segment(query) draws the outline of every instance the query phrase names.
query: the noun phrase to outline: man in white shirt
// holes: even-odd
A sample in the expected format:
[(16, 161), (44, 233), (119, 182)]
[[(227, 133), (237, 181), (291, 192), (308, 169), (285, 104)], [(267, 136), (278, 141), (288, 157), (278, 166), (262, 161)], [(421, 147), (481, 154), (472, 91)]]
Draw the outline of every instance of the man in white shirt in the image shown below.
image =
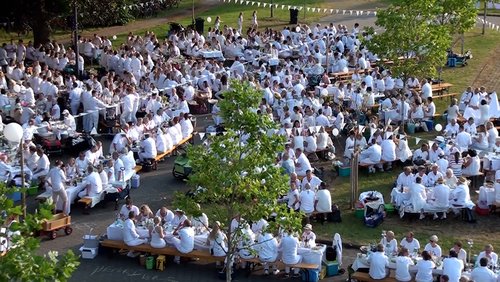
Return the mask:
[(388, 273), (386, 268), (387, 268), (389, 264), (389, 260), (387, 256), (385, 255), (384, 251), (384, 247), (382, 244), (378, 244), (377, 247), (377, 251), (373, 253), (368, 257), (369, 267), (369, 276), (373, 279), (382, 279), (386, 277), (387, 277)]
[(76, 131), (76, 122), (74, 116), (70, 114), (68, 110), (66, 108), (63, 112), (65, 126), (66, 125), (68, 128), (69, 129), (73, 131)]
[(56, 209), (57, 203), (60, 197), (62, 201), (63, 212), (67, 215), (69, 214), (69, 206), (68, 202), (67, 195), (65, 188), (66, 177), (64, 172), (61, 168), (62, 164), (63, 164), (61, 160), (56, 160), (55, 165), (49, 172), (48, 177), (49, 178), (47, 182), (52, 188), (52, 197), (54, 205), (54, 209)]
[[(136, 246), (147, 243), (149, 239), (140, 237), (138, 233), (137, 232), (134, 221), (136, 216), (134, 212), (135, 211), (129, 211), (127, 218), (124, 223), (123, 233), (124, 243), (129, 246)], [(127, 255), (130, 257), (134, 257), (136, 256), (131, 250)]]
[(183, 139), (189, 137), (192, 133), (194, 129), (190, 118), (188, 113), (184, 113), (183, 117), (180, 121), (179, 123), (181, 126), (182, 137)]
[(392, 135), (388, 135), (386, 139), (383, 140), (380, 146), (382, 151), (381, 160), (385, 161), (387, 164), (387, 170), (391, 170), (392, 168), (392, 162), (396, 160), (396, 145), (393, 140)]
[(481, 261), (479, 260), (484, 257), (488, 259), (488, 265), (492, 265), (496, 266), (498, 261), (498, 256), (494, 251), (493, 247), (491, 244), (487, 244), (484, 249), (478, 256), (477, 261)]
[(297, 148), (295, 152), (296, 160), (296, 174), (299, 176), (305, 176), (307, 171), (308, 170), (312, 170), (312, 167), (309, 161), (304, 153), (303, 153), (301, 148)]
[(151, 137), (149, 133), (145, 133), (147, 134), (144, 134), (144, 140), (142, 141), (140, 146), (142, 150), (139, 154), (139, 158), (141, 162), (142, 162), (147, 159), (153, 159), (157, 156), (157, 152), (155, 140)]
[(94, 171), (92, 166), (90, 166), (86, 169), (88, 174), (85, 180), (86, 185), (84, 190), (77, 195), (81, 198), (87, 197), (91, 198), (100, 194), (103, 190), (102, 183), (100, 176), (98, 173)]
[(472, 281), (491, 282), (496, 282), (497, 278), (494, 272), (488, 268), (489, 261), (486, 257), (482, 257), (484, 258), (479, 259), (479, 267), (474, 268), (471, 274)]
[(439, 178), (443, 178), (443, 174), (438, 170), (439, 168), (437, 164), (433, 164), (431, 168), (431, 170), (427, 175), (427, 182), (422, 184), (425, 184), (423, 185), (430, 187), (434, 186)]
[(413, 156), (413, 160), (414, 164), (418, 165), (422, 165), (428, 160), (429, 156), (429, 151), (428, 153), (429, 148), (427, 143), (423, 143), (425, 144), (422, 144), (421, 148), (414, 151)]
[[(282, 256), (282, 260), (285, 265), (285, 277), (289, 277), (290, 273), (290, 265), (297, 264), (302, 261), (302, 256), (297, 254), (298, 249), (299, 245), (299, 240), (294, 236), (290, 230), (289, 232), (285, 234), (281, 241), (279, 246), (279, 250), (281, 250)], [(300, 269), (296, 268), (294, 270), (294, 277), (299, 277), (299, 273)]]
[(311, 215), (314, 211), (316, 197), (315, 192), (311, 189), (311, 185), (308, 183), (306, 183), (302, 191), (299, 196), (300, 200), (300, 210), (306, 214), (307, 216)]
[[(265, 276), (269, 274), (269, 263), (273, 263), (276, 261), (278, 254), (278, 241), (274, 238), (272, 234), (264, 229), (257, 239), (259, 241), (255, 247), (258, 253), (259, 260), (263, 263)], [(279, 272), (277, 265), (273, 265), (273, 275), (277, 275)]]
[(471, 134), (466, 131), (464, 125), (460, 125), (459, 128), (459, 133), (457, 134), (455, 142), (459, 150), (463, 152), (463, 151), (467, 151), (470, 145), (472, 145), (472, 139)]
[(400, 245), (402, 247), (408, 249), (410, 253), (412, 253), (416, 254), (420, 248), (420, 244), (418, 240), (415, 238), (414, 237), (414, 233), (412, 232), (408, 232), (405, 237), (401, 240)]
[[(195, 234), (194, 230), (191, 226), (191, 222), (187, 218), (182, 224), (182, 226), (173, 234), (178, 236), (179, 238), (175, 237), (169, 238), (168, 241), (175, 246), (178, 251), (185, 254), (193, 251), (194, 247), (194, 238)], [(173, 261), (178, 264), (180, 263), (180, 257), (176, 256)]]
[(40, 177), (44, 177), (48, 174), (50, 167), (50, 162), (47, 155), (45, 154), (44, 153), (42, 148), (37, 148), (36, 153), (37, 154), (39, 158), (37, 162), (35, 171), (33, 171), (33, 179), (37, 179)]
[(430, 212), (434, 211), (434, 219), (438, 218), (437, 212), (443, 212), (441, 219), (446, 219), (446, 212), (449, 206), (449, 202), (450, 188), (444, 184), (444, 180), (443, 177), (439, 177), (436, 181), (437, 185), (433, 189), (433, 199), (428, 199), (424, 209), (426, 212)]
[(460, 130), (460, 126), (456, 121), (455, 119), (451, 119), (447, 125), (446, 126), (443, 132), (448, 136), (452, 136), (452, 135), (456, 136), (459, 132)]
[(306, 176), (303, 178), (301, 186), (303, 190), (304, 188), (305, 190), (305, 185), (308, 184), (310, 184), (311, 189), (317, 192), (318, 188), (322, 182), (318, 177), (313, 174), (311, 170), (307, 170), (306, 172)]
[(423, 79), (422, 82), (422, 86), (421, 90), (422, 94), (422, 99), (426, 99), (430, 97), (432, 97), (432, 88), (431, 84), (426, 80), (428, 79)]
[[(456, 250), (450, 250), (449, 255), (449, 257), (444, 259), (443, 262), (443, 275), (447, 275), (449, 277), (449, 281), (453, 282), (457, 282), (460, 281), (462, 271), (464, 267), (463, 261), (462, 261), (458, 259), (458, 254), (454, 251)], [(481, 279), (477, 282), (482, 281)]]
[(400, 173), (396, 181), (397, 188), (398, 187), (404, 186), (409, 187), (414, 181), (414, 176), (412, 173), (412, 168), (407, 166), (408, 167), (405, 167), (402, 173)]
[(359, 164), (360, 162), (360, 165), (368, 165), (370, 174), (375, 172), (375, 170), (374, 165), (380, 163), (382, 154), (382, 150), (381, 146), (376, 143), (376, 138), (372, 139), (372, 144), (368, 148), (361, 152)]

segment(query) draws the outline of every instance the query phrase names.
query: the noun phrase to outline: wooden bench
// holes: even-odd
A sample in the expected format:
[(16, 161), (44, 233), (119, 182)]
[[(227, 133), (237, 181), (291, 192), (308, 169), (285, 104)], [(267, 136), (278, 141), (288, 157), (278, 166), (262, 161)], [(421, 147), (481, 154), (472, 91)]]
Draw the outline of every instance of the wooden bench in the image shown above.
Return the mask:
[(89, 214), (89, 212), (92, 202), (92, 198), (84, 198), (86, 197), (79, 199), (78, 202), (79, 203), (83, 204), (84, 208), (83, 214)]
[(213, 262), (223, 262), (225, 259), (225, 257), (220, 257), (212, 256), (209, 252), (197, 250), (193, 250), (192, 252), (188, 253), (182, 253), (178, 251), (175, 247), (153, 248), (148, 244), (144, 244), (136, 246), (130, 246), (126, 245), (123, 241), (117, 240), (104, 240), (100, 242), (100, 246), (118, 250), (124, 250), (140, 252), (148, 253), (156, 255), (161, 255), (176, 256), (190, 258), (196, 258), (204, 261)]
[(142, 170), (142, 166), (138, 165), (137, 164), (134, 168), (135, 173), (137, 173)]
[(440, 99), (448, 97), (450, 97), (450, 103), (453, 98), (457, 97), (458, 93), (447, 93), (449, 94), (444, 94), (438, 95), (440, 94), (433, 96), (433, 99)]
[(351, 276), (352, 279), (355, 279), (360, 282), (397, 282), (397, 280), (396, 279), (391, 277), (387, 277), (383, 279), (378, 279), (376, 280), (371, 278), (368, 273), (360, 272), (354, 272)]
[(157, 162), (160, 161), (168, 155), (172, 153), (181, 146), (189, 141), (193, 138), (193, 135), (191, 135), (183, 139), (175, 146), (174, 146), (169, 150), (167, 150), (167, 151), (157, 155), (153, 160)]
[(477, 189), (479, 185), (477, 184), (481, 183), (479, 178), (480, 178), (484, 177), (484, 173), (480, 172), (476, 175), (470, 175), (462, 174), (462, 176), (466, 178), (471, 180), (471, 188), (476, 189)]
[[(273, 264), (277, 266), (278, 268), (282, 268), (287, 266), (292, 268), (307, 269), (319, 269), (320, 266), (316, 264), (306, 263), (299, 263), (291, 265), (287, 265), (282, 262), (281, 260), (277, 260), (277, 261), (273, 263), (269, 263), (269, 264)], [(257, 258), (245, 259), (241, 259), (242, 262), (245, 262), (250, 263), (256, 265), (256, 264), (260, 264), (262, 263), (259, 258), (255, 257)]]

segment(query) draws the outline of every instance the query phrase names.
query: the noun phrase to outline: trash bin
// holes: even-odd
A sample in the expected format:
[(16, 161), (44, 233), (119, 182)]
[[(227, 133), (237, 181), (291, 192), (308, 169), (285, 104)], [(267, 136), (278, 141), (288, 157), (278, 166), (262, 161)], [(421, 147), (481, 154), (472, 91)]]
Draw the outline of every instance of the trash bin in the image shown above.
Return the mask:
[(204, 21), (206, 21), (202, 18), (199, 17), (195, 19), (195, 28), (196, 30), (199, 34), (203, 34), (204, 32)]
[(155, 260), (153, 256), (149, 256), (148, 258), (147, 256), (146, 263), (146, 269), (151, 270), (154, 268), (155, 264)]
[(298, 24), (298, 14), (299, 10), (297, 9), (291, 9), (289, 10), (290, 12), (290, 24), (296, 24), (294, 25)]

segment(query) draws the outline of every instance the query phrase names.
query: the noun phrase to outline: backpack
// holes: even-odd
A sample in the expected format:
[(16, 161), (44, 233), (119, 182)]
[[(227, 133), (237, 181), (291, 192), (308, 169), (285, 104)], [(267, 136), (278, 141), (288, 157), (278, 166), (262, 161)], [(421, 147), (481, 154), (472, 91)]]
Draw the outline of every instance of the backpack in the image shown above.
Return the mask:
[(333, 204), (332, 207), (332, 212), (328, 213), (327, 216), (327, 221), (330, 222), (335, 222), (339, 223), (342, 222), (341, 214), (340, 210), (336, 204)]
[(325, 253), (325, 257), (327, 261), (335, 261), (337, 258), (337, 247), (335, 246), (327, 246)]

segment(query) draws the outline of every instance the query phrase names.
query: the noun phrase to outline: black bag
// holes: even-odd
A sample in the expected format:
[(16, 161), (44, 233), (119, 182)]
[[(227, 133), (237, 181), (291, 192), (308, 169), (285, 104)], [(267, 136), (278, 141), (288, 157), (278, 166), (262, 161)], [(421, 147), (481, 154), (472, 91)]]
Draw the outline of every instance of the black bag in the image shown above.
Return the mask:
[(333, 204), (332, 207), (332, 212), (328, 213), (327, 216), (327, 221), (330, 222), (334, 222), (338, 223), (342, 222), (341, 215), (341, 213), (337, 205), (335, 204)]
[(337, 258), (337, 253), (336, 246), (328, 246), (326, 249), (325, 253), (325, 257), (327, 261), (335, 261)]

